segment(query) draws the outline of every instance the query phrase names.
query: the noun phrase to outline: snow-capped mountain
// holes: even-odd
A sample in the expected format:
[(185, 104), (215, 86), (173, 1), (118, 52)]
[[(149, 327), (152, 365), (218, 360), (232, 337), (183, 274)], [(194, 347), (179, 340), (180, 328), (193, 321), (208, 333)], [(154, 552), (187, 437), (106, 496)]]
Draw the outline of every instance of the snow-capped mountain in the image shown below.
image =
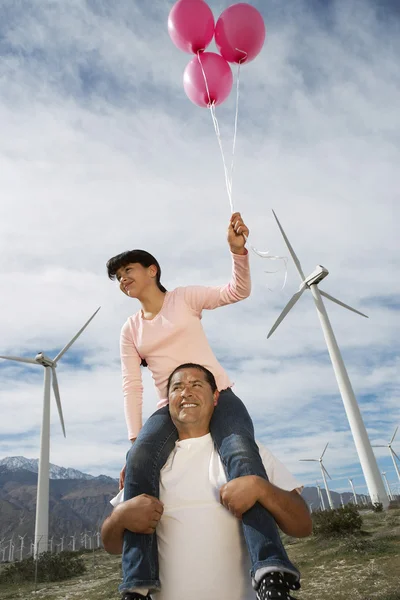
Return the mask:
[[(13, 472), (23, 470), (38, 473), (38, 459), (28, 459), (21, 456), (15, 457), (7, 457), (1, 460), (0, 461), (0, 467), (2, 466)], [(95, 479), (93, 475), (86, 474), (74, 469), (61, 467), (50, 463), (50, 479), (75, 479), (88, 480)]]

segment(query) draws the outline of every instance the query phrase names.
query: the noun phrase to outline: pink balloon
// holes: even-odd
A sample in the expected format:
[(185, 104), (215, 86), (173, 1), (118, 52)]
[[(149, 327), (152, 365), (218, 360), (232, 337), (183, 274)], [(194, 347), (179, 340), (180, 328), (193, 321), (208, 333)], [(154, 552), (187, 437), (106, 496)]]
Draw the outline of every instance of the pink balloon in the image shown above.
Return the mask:
[(242, 64), (251, 61), (258, 55), (262, 48), (266, 37), (266, 30), (263, 18), (259, 11), (254, 7), (246, 3), (239, 3), (229, 7), (222, 13), (217, 22), (215, 30), (215, 38), (216, 44), (222, 56), (229, 62), (238, 63)]
[[(228, 97), (232, 89), (233, 83), (233, 77), (231, 69), (228, 63), (219, 54), (207, 52), (192, 59), (186, 67), (183, 80), (185, 92), (192, 102), (201, 107), (209, 107), (213, 102), (216, 105), (223, 103)], [(206, 86), (205, 78), (207, 82)], [(200, 58), (201, 64), (199, 63)]]
[(178, 0), (171, 10), (168, 19), (168, 28), (171, 39), (178, 48), (186, 52), (196, 54), (205, 50), (212, 40), (214, 36), (215, 23), (213, 14), (207, 3), (203, 0)]

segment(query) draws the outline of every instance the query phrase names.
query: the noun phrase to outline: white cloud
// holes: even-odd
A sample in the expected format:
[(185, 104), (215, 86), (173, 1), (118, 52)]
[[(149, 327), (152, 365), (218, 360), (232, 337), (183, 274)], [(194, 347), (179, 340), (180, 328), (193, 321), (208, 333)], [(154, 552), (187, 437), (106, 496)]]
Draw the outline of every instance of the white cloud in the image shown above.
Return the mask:
[[(71, 2), (67, 7), (50, 1), (9, 5), (2, 22), (0, 94), (0, 189), (1, 353), (57, 352), (100, 304), (102, 309), (75, 347), (75, 366), (68, 362), (58, 368), (68, 436), (64, 441), (53, 409), (52, 462), (93, 472), (117, 473), (126, 449), (118, 357), (119, 327), (136, 307), (107, 280), (104, 264), (110, 256), (130, 247), (144, 247), (160, 258), (165, 285), (226, 283), (231, 268), (224, 237), (229, 211), (220, 158), (209, 115), (186, 101), (181, 86), (182, 69), (190, 57), (175, 50), (166, 34), (166, 17), (171, 3), (113, 3)], [(283, 8), (272, 2), (267, 13), (268, 43), (259, 59), (242, 70), (242, 91), (234, 191), (235, 206), (242, 211), (251, 229), (251, 243), (278, 256), (288, 254), (270, 211), (274, 207), (307, 273), (320, 262), (332, 272), (321, 288), (370, 315), (369, 322), (330, 303), (327, 307), (371, 436), (385, 440), (400, 420), (398, 354), (399, 258), (396, 226), (399, 220), (400, 105), (399, 41), (390, 24), (378, 19), (371, 4), (337, 2), (331, 12), (332, 26), (326, 26), (299, 2)], [(318, 455), (329, 440), (326, 465), (334, 480), (348, 471), (360, 474), (357, 458), (311, 297), (307, 292), (268, 342), (265, 336), (285, 304), (299, 286), (298, 274), (289, 263), (287, 288), (280, 292), (284, 271), (269, 276), (263, 272), (283, 265), (252, 256), (253, 294), (247, 302), (204, 316), (204, 325), (217, 354), (224, 361), (256, 422), (258, 435), (307, 482), (313, 483), (318, 473), (297, 458)], [(0, 366), (1, 455), (38, 455), (43, 374), (5, 363)], [(234, 97), (218, 112), (224, 139), (228, 142), (233, 128)], [(146, 410), (149, 415), (156, 401), (150, 378), (146, 373)], [(378, 451), (379, 460), (390, 472), (390, 459)], [(228, 4), (211, 2), (216, 13)]]

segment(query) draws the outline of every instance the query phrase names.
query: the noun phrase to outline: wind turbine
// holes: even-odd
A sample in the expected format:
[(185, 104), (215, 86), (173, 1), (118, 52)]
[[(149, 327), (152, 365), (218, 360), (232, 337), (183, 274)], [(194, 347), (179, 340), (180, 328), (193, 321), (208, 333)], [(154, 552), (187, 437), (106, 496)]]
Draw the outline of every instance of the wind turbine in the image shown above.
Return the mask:
[(319, 501), (320, 499), (320, 506), (323, 511), (327, 510), (326, 509), (324, 500), (322, 492), (320, 487), (317, 481), (316, 487), (317, 486)]
[(336, 340), (322, 297), (327, 299), (351, 311), (365, 317), (367, 316), (323, 291), (318, 289), (318, 285), (330, 272), (320, 264), (309, 276), (305, 277), (301, 264), (290, 243), (274, 211), (274, 216), (301, 279), (301, 284), (298, 292), (294, 294), (269, 332), (268, 339), (308, 288), (312, 293), (337, 381), (364, 475), (372, 502), (381, 502), (384, 508), (388, 507), (389, 501), (381, 475), (368, 436), (357, 401)]
[(24, 560), (23, 559), (24, 541), (25, 538), (27, 534), (24, 534), (24, 536), (18, 536), (21, 542), (20, 549), (20, 561)]
[(390, 500), (393, 500), (393, 494), (388, 481), (386, 474), (386, 472), (382, 472), (382, 475), (386, 483), (386, 484), (388, 491), (388, 495)]
[(324, 450), (322, 454), (319, 459), (300, 459), (300, 461), (305, 462), (319, 462), (324, 483), (328, 499), (329, 505), (332, 510), (334, 509), (334, 505), (331, 497), (330, 492), (325, 475), (326, 474), (331, 479), (330, 475), (329, 474), (325, 468), (323, 464), (322, 459), (328, 446), (329, 442), (326, 445)]
[(352, 489), (354, 501), (354, 503), (357, 507), (358, 504), (357, 497), (354, 486), (353, 481), (353, 480), (349, 478), (348, 480), (350, 483)]
[(86, 323), (63, 349), (59, 353), (54, 359), (51, 359), (42, 352), (38, 353), (34, 358), (27, 358), (11, 356), (0, 356), (1, 359), (10, 360), (28, 364), (41, 365), (44, 367), (44, 395), (42, 421), (40, 445), (40, 455), (39, 462), (35, 529), (35, 537), (34, 541), (35, 555), (47, 551), (48, 547), (49, 503), (49, 472), (50, 450), (50, 387), (52, 383), (63, 434), (66, 438), (64, 421), (57, 377), (56, 372), (56, 368), (59, 361), (86, 328), (99, 311), (100, 306)]
[(386, 447), (388, 448), (391, 455), (397, 476), (400, 482), (400, 474), (396, 459), (400, 462), (400, 458), (392, 448), (392, 444), (394, 440), (398, 430), (398, 426), (397, 426), (393, 435), (389, 443), (385, 445), (373, 445), (372, 447), (378, 448), (381, 447)]
[(8, 562), (13, 562), (14, 558), (14, 549), (15, 547), (13, 541), (13, 536), (9, 541), (9, 555)]

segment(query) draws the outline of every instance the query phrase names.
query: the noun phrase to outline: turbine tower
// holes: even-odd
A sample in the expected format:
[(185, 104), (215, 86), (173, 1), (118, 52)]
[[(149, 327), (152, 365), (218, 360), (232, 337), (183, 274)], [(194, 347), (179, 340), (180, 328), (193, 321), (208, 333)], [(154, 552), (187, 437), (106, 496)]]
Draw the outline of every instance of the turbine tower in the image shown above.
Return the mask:
[(21, 544), (20, 547), (20, 561), (24, 560), (23, 559), (24, 541), (25, 538), (27, 534), (24, 534), (24, 536), (18, 536), (20, 540)]
[(351, 311), (366, 317), (367, 316), (319, 289), (318, 285), (329, 273), (327, 269), (319, 264), (311, 275), (305, 277), (301, 264), (290, 243), (274, 211), (273, 214), (301, 279), (301, 284), (298, 292), (294, 294), (269, 332), (268, 339), (300, 298), (306, 289), (310, 289), (314, 300), (337, 381), (364, 475), (372, 502), (381, 502), (384, 508), (388, 507), (389, 501), (381, 475), (368, 436), (354, 392), (339, 349), (322, 297), (327, 299)]
[(388, 495), (390, 500), (394, 500), (393, 494), (388, 480), (386, 474), (386, 472), (382, 472), (382, 476), (383, 476), (386, 483), (386, 484), (388, 491)]
[(59, 353), (54, 359), (51, 359), (42, 352), (38, 353), (33, 359), (29, 358), (10, 356), (0, 356), (1, 359), (10, 360), (28, 364), (41, 365), (44, 367), (44, 396), (40, 446), (40, 456), (39, 460), (37, 494), (34, 548), (35, 555), (47, 551), (48, 547), (49, 503), (49, 473), (50, 451), (50, 386), (52, 384), (64, 437), (66, 437), (64, 421), (57, 377), (56, 372), (56, 368), (59, 361), (90, 323), (100, 309), (100, 306), (85, 324), (72, 339)]
[(317, 481), (317, 485), (318, 495), (320, 502), (320, 506), (323, 511), (327, 510), (326, 509), (324, 500), (322, 492), (320, 487), (318, 483)]
[(353, 480), (349, 478), (348, 480), (350, 483), (352, 489), (354, 501), (354, 503), (357, 507), (358, 504), (357, 497), (354, 486), (353, 481)]
[(385, 445), (374, 445), (371, 447), (380, 448), (386, 447), (389, 449), (397, 476), (400, 482), (400, 474), (398, 465), (396, 459), (400, 462), (400, 458), (392, 448), (392, 444), (396, 436), (398, 430), (398, 426), (397, 426), (393, 435), (389, 443)]
[(300, 461), (307, 462), (319, 462), (324, 483), (328, 499), (329, 505), (332, 510), (334, 509), (334, 505), (331, 497), (330, 492), (325, 475), (325, 474), (331, 479), (330, 475), (329, 474), (325, 468), (323, 464), (322, 459), (328, 446), (329, 442), (326, 445), (324, 450), (322, 454), (319, 459), (300, 459)]

